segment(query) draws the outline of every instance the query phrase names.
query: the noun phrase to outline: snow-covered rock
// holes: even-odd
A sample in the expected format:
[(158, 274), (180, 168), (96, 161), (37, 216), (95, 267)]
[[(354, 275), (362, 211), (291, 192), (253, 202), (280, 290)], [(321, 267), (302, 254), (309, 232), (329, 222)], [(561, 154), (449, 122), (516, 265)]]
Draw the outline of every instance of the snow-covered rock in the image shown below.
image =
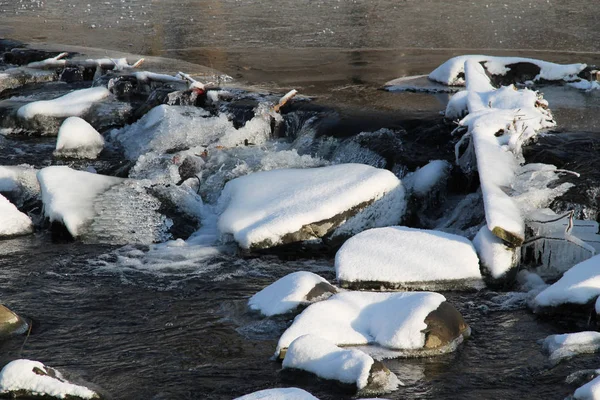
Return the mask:
[(566, 334), (551, 335), (544, 339), (542, 344), (544, 352), (548, 353), (550, 362), (554, 364), (558, 363), (563, 360), (573, 357), (579, 354), (592, 353), (597, 353), (600, 349), (600, 332), (590, 331), (581, 332)]
[(488, 283), (497, 284), (504, 282), (512, 277), (516, 274), (519, 263), (520, 255), (520, 248), (509, 247), (498, 237), (493, 234), (489, 229), (487, 225), (483, 225), (473, 240), (473, 244), (479, 257), (483, 273), (485, 277), (489, 278)]
[(20, 118), (27, 119), (31, 119), (38, 115), (52, 117), (61, 117), (80, 116), (88, 110), (93, 104), (102, 100), (109, 96), (110, 93), (107, 88), (100, 86), (87, 89), (76, 90), (68, 94), (52, 100), (35, 101), (19, 108), (17, 114)]
[(104, 139), (88, 122), (78, 117), (68, 117), (62, 124), (59, 129), (57, 138), (56, 147), (54, 154), (55, 156), (81, 158), (88, 158), (93, 159), (97, 157), (104, 147)]
[(0, 195), (0, 238), (17, 236), (29, 234), (33, 232), (33, 224), (29, 216), (19, 211), (16, 206), (9, 201), (4, 196)]
[(422, 292), (388, 293), (356, 292), (342, 292), (331, 297), (327, 300), (313, 304), (296, 317), (293, 323), (282, 335), (277, 346), (276, 355), (282, 358), (290, 344), (299, 337), (308, 334), (315, 334), (339, 346), (376, 344), (391, 349), (417, 355), (425, 349), (441, 352), (455, 349), (448, 346), (469, 334), (469, 328), (455, 308), (445, 302), (445, 297), (438, 293)]
[(335, 263), (337, 278), (343, 287), (360, 288), (407, 288), (432, 290), (442, 288), (449, 289), (482, 287), (479, 260), (473, 246), (469, 240), (460, 236), (437, 231), (395, 226), (367, 230), (349, 239), (336, 254)]
[(297, 369), (310, 372), (324, 379), (335, 380), (347, 384), (354, 384), (360, 393), (377, 394), (387, 393), (396, 389), (400, 383), (397, 377), (384, 366), (362, 351), (354, 349), (343, 349), (328, 341), (316, 335), (308, 335), (297, 338), (290, 344), (282, 364), (284, 369)]
[(538, 81), (542, 80), (549, 81), (572, 81), (577, 79), (577, 75), (586, 68), (586, 64), (574, 64), (562, 65), (535, 59), (518, 57), (500, 57), (481, 55), (465, 55), (452, 58), (441, 65), (429, 74), (429, 79), (447, 85), (465, 85), (465, 62), (469, 61), (482, 64), (486, 71), (493, 76), (506, 76), (513, 81), (508, 83), (513, 83), (517, 81)]
[(563, 277), (555, 283), (537, 295), (534, 300), (532, 306), (535, 312), (542, 312), (549, 311), (553, 308), (565, 305), (570, 307), (575, 306), (594, 307), (591, 303), (595, 302), (600, 294), (600, 254), (593, 257), (574, 266), (564, 273)]
[(23, 319), (3, 305), (0, 305), (0, 339), (10, 335), (15, 334), (21, 334), (26, 332), (28, 328), (28, 324)]
[(448, 161), (442, 160), (433, 160), (406, 177), (403, 181), (409, 191), (410, 190), (416, 196), (420, 198), (424, 198), (439, 186), (445, 184), (452, 166)]
[(88, 399), (100, 399), (100, 395), (94, 391), (82, 386), (74, 384), (66, 380), (60, 372), (37, 361), (22, 359), (9, 362), (0, 372), (0, 394), (12, 398), (18, 397), (35, 398), (42, 398), (71, 399), (75, 400)]
[(250, 309), (258, 311), (267, 316), (271, 316), (290, 312), (302, 305), (306, 305), (313, 302), (323, 300), (337, 292), (336, 288), (330, 284), (323, 278), (313, 273), (304, 271), (298, 271), (285, 276), (254, 295), (250, 298), (248, 304)]
[(596, 378), (587, 383), (576, 390), (573, 395), (570, 399), (575, 400), (596, 400), (600, 399), (600, 377), (596, 377)]
[(319, 239), (327, 235), (347, 237), (369, 228), (399, 223), (406, 207), (405, 192), (401, 183), (391, 172), (360, 164), (343, 164), (320, 168), (275, 170), (255, 173), (235, 179), (227, 183), (221, 195), (219, 206), (224, 210), (219, 220), (219, 230), (225, 234), (231, 234), (243, 249), (261, 249), (294, 242)]
[(37, 174), (38, 170), (28, 165), (21, 165), (17, 166), (0, 166), (0, 193), (18, 207), (22, 207), (27, 202), (40, 196), (40, 187), (37, 178)]
[(233, 400), (319, 400), (319, 399), (307, 392), (301, 389), (291, 387), (293, 388), (285, 388), (267, 389), (259, 391), (239, 397)]

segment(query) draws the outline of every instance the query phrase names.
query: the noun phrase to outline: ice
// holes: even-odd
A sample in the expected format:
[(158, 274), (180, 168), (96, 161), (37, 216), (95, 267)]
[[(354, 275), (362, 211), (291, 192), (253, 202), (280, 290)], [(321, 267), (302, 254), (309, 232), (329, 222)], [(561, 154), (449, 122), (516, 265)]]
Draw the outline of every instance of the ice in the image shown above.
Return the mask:
[(27, 119), (33, 118), (37, 115), (55, 117), (60, 117), (81, 116), (95, 103), (101, 101), (110, 95), (108, 89), (100, 86), (87, 89), (77, 90), (52, 100), (46, 100), (36, 101), (25, 105), (19, 108), (17, 114), (20, 118)]
[(579, 354), (594, 353), (598, 352), (600, 349), (600, 332), (590, 331), (581, 332), (566, 334), (551, 335), (544, 339), (542, 345), (545, 352), (549, 355), (549, 359), (551, 363), (556, 364), (565, 359), (573, 357)]
[(92, 221), (94, 214), (94, 201), (96, 197), (111, 187), (124, 181), (124, 179), (109, 176), (105, 176), (82, 171), (77, 171), (65, 166), (51, 166), (38, 171), (38, 179), (40, 183), (45, 216), (51, 221), (56, 221), (62, 223), (73, 237), (77, 237), (81, 229)]
[(595, 300), (600, 294), (600, 254), (593, 257), (574, 266), (563, 274), (562, 278), (536, 296), (533, 303), (534, 311), (544, 307), (555, 307), (564, 304), (585, 304)]
[(361, 345), (374, 343), (393, 349), (413, 350), (420, 349), (425, 345), (425, 330), (427, 326), (425, 319), (432, 311), (436, 310), (445, 299), (441, 294), (428, 292), (382, 293), (362, 292), (344, 292), (335, 295), (326, 300), (311, 305), (295, 318), (294, 322), (283, 334), (279, 340), (276, 351), (277, 355), (299, 337), (308, 334), (315, 334), (339, 346), (348, 345)]
[(595, 400), (600, 399), (600, 377), (596, 377), (596, 378), (584, 385), (580, 387), (574, 392), (573, 396), (573, 400)]
[(253, 310), (259, 311), (266, 316), (270, 316), (287, 313), (297, 308), (298, 306), (308, 304), (307, 294), (319, 284), (328, 284), (327, 280), (313, 273), (304, 271), (299, 271), (288, 275), (276, 281), (251, 297), (248, 303), (249, 307)]
[(412, 283), (471, 280), (480, 281), (479, 259), (473, 246), (469, 240), (463, 237), (438, 231), (395, 226), (367, 230), (349, 239), (336, 254), (335, 263), (337, 279), (343, 283), (360, 282), (380, 282), (407, 285)]
[(503, 241), (492, 233), (485, 224), (479, 231), (473, 240), (473, 244), (481, 261), (482, 266), (485, 270), (492, 278), (497, 279), (505, 277), (509, 272), (518, 265), (520, 253), (520, 249), (508, 247)]
[[(367, 386), (374, 360), (368, 355), (356, 349), (343, 349), (328, 341), (316, 335), (308, 334), (295, 339), (290, 345), (282, 364), (283, 368), (291, 368), (303, 370), (313, 373), (324, 379), (336, 380), (344, 383), (355, 384), (359, 392)], [(391, 372), (383, 378), (381, 393), (391, 392), (396, 389), (400, 383), (397, 377)], [(384, 370), (381, 375), (385, 375)]]
[(88, 158), (93, 159), (97, 157), (104, 147), (104, 139), (88, 122), (78, 117), (68, 117), (62, 124), (59, 129), (57, 138), (56, 149), (54, 155), (58, 156), (80, 158)]
[(505, 75), (510, 69), (506, 67), (511, 64), (522, 63), (529, 63), (534, 64), (540, 68), (540, 73), (532, 80), (558, 80), (571, 81), (576, 79), (579, 72), (586, 68), (586, 64), (569, 64), (565, 65), (557, 64), (535, 59), (516, 57), (498, 57), (482, 55), (464, 55), (452, 58), (441, 65), (429, 74), (429, 78), (434, 81), (449, 85), (465, 85), (465, 79), (461, 76), (465, 71), (464, 66), (467, 61), (478, 63), (483, 62), (487, 71), (494, 75)]
[(408, 190), (412, 190), (414, 194), (420, 197), (424, 197), (432, 191), (438, 185), (445, 182), (452, 167), (448, 161), (442, 160), (433, 160), (424, 166), (418, 169), (413, 173), (404, 178), (403, 181)]
[(259, 391), (234, 399), (235, 400), (320, 400), (309, 393), (301, 389), (297, 388), (278, 388), (276, 389), (267, 389)]
[(4, 196), (0, 195), (0, 238), (28, 234), (33, 232), (33, 224), (30, 218), (25, 214), (19, 211), (16, 206), (6, 199)]
[[(240, 246), (247, 249), (260, 244), (275, 245), (280, 244), (286, 235), (296, 233), (309, 224), (325, 221), (349, 211), (358, 206), (381, 199), (385, 194), (401, 187), (402, 192), (395, 207), (395, 213), (387, 214), (390, 220), (374, 222), (390, 224), (397, 223), (402, 215), (405, 207), (404, 191), (401, 183), (391, 172), (360, 164), (343, 164), (320, 168), (275, 170), (255, 173), (235, 179), (226, 184), (218, 204), (224, 210), (219, 221), (220, 232), (232, 234)], [(318, 238), (320, 234), (313, 232), (307, 232), (307, 237)], [(365, 225), (363, 229), (374, 226)]]
[(52, 369), (37, 361), (22, 359), (9, 362), (0, 372), (0, 394), (8, 395), (12, 398), (11, 394), (25, 392), (33, 396), (50, 396), (56, 398), (63, 399), (71, 396), (84, 399), (99, 399), (100, 397), (97, 393), (85, 387), (73, 384), (66, 380), (59, 371)]

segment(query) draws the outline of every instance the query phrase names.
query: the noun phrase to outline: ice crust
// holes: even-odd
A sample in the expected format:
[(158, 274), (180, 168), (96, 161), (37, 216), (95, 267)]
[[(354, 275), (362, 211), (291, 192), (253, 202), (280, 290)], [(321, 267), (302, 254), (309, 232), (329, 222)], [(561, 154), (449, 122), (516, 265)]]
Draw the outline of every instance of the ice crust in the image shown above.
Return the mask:
[(541, 68), (539, 75), (534, 78), (534, 81), (541, 80), (558, 80), (571, 81), (577, 79), (577, 74), (583, 70), (587, 65), (585, 64), (571, 64), (563, 65), (530, 58), (512, 57), (498, 57), (482, 55), (463, 55), (452, 58), (441, 65), (429, 74), (429, 78), (434, 81), (449, 85), (464, 85), (466, 80), (458, 75), (465, 72), (465, 62), (469, 61), (477, 63), (483, 62), (487, 70), (494, 75), (505, 75), (508, 71), (507, 65), (524, 62), (535, 64)]
[(563, 274), (562, 278), (536, 296), (533, 303), (534, 309), (545, 307), (555, 307), (564, 304), (585, 304), (596, 299), (600, 294), (600, 254), (593, 257), (574, 266)]
[(0, 195), (0, 238), (28, 234), (33, 232), (33, 224), (29, 216), (19, 211), (16, 206), (6, 199), (4, 196)]
[(579, 354), (592, 353), (598, 352), (600, 349), (600, 332), (590, 331), (581, 332), (566, 334), (551, 335), (544, 339), (542, 346), (544, 351), (548, 353), (550, 361), (553, 363), (557, 363), (564, 359), (570, 358)]
[(311, 305), (295, 318), (294, 322), (283, 334), (279, 340), (276, 351), (276, 355), (299, 337), (308, 334), (315, 334), (337, 345), (353, 345), (376, 344), (392, 349), (412, 350), (421, 349), (425, 343), (425, 335), (423, 331), (427, 326), (424, 321), (428, 314), (437, 309), (446, 298), (441, 294), (429, 292), (380, 293), (366, 292), (344, 292), (335, 295), (324, 301)]
[(319, 399), (307, 392), (301, 389), (297, 388), (278, 388), (274, 389), (267, 389), (259, 391), (234, 399), (235, 400), (319, 400)]
[(61, 373), (56, 370), (56, 377), (44, 375), (40, 375), (34, 372), (35, 369), (46, 372), (48, 368), (41, 362), (23, 359), (10, 361), (0, 372), (0, 394), (5, 394), (16, 391), (25, 390), (36, 396), (48, 395), (57, 398), (63, 399), (69, 396), (75, 396), (85, 399), (96, 399), (100, 397), (93, 391), (85, 387), (73, 384), (64, 379)]
[(36, 101), (23, 106), (17, 111), (17, 115), (21, 118), (26, 119), (31, 119), (37, 115), (53, 117), (60, 117), (81, 116), (95, 103), (104, 99), (110, 95), (110, 93), (107, 88), (100, 86), (87, 89), (77, 90), (55, 99), (49, 100)]
[(40, 183), (45, 216), (51, 221), (63, 223), (73, 237), (77, 237), (82, 227), (90, 223), (94, 215), (94, 201), (96, 197), (111, 187), (124, 181), (124, 179), (81, 171), (77, 171), (65, 166), (51, 166), (38, 171), (38, 179)]
[[(343, 164), (326, 167), (306, 169), (287, 169), (253, 173), (233, 180), (227, 183), (219, 200), (219, 207), (224, 210), (219, 220), (219, 228), (222, 233), (232, 234), (240, 246), (247, 249), (261, 242), (268, 242), (272, 245), (278, 244), (284, 235), (298, 231), (305, 225), (330, 219), (363, 203), (380, 199), (387, 193), (402, 186), (401, 182), (389, 171), (360, 164)], [(395, 207), (397, 213), (391, 213), (390, 217), (400, 218), (405, 207), (405, 200), (402, 192), (402, 198)], [(393, 224), (399, 221), (377, 221), (381, 223)]]
[(335, 259), (337, 280), (351, 282), (364, 281), (403, 283), (471, 279), (480, 279), (479, 260), (473, 246), (469, 240), (463, 237), (438, 231), (395, 226), (367, 230), (347, 240), (337, 253)]
[(253, 310), (259, 311), (266, 316), (270, 316), (287, 313), (295, 309), (300, 305), (309, 303), (305, 297), (318, 283), (329, 283), (325, 279), (313, 273), (304, 271), (298, 271), (285, 276), (262, 290), (251, 297), (248, 303), (249, 307)]
[(69, 117), (61, 125), (58, 132), (55, 155), (79, 158), (88, 158), (92, 159), (97, 157), (104, 147), (104, 139), (88, 122), (78, 117)]

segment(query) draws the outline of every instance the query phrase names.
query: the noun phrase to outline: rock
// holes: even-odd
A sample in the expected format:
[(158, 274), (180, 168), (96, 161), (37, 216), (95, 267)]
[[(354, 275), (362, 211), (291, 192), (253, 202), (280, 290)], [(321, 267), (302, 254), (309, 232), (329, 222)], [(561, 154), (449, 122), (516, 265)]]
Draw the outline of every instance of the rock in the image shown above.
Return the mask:
[(84, 120), (78, 117), (68, 117), (62, 124), (59, 129), (57, 139), (56, 148), (54, 155), (60, 157), (87, 158), (95, 159), (104, 147), (104, 140), (97, 130)]
[(20, 334), (25, 333), (28, 329), (28, 324), (21, 318), (16, 314), (3, 305), (0, 305), (0, 338), (4, 338), (11, 335), (16, 334)]
[(427, 315), (424, 322), (428, 325), (425, 330), (426, 336), (424, 348), (431, 350), (439, 349), (451, 343), (461, 336), (466, 337), (470, 337), (470, 328), (460, 313), (454, 306), (447, 302), (442, 302), (438, 308)]
[(7, 200), (4, 196), (0, 195), (0, 239), (29, 234), (33, 232), (33, 224), (29, 216), (19, 211), (12, 203)]
[(301, 389), (292, 387), (291, 388), (287, 388), (267, 389), (259, 391), (239, 397), (234, 400), (304, 400), (320, 400), (315, 397), (309, 393)]
[(100, 394), (84, 386), (74, 384), (65, 379), (62, 373), (52, 368), (46, 366), (40, 362), (23, 359), (10, 361), (0, 372), (0, 397), (32, 399), (59, 399), (80, 400), (101, 399)]

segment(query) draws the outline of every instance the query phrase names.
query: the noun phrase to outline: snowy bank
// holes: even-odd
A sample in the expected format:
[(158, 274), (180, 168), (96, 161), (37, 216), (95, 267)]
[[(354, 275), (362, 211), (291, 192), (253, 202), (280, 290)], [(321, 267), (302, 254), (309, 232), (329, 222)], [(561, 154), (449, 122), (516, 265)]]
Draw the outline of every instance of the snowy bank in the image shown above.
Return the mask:
[(564, 273), (563, 277), (555, 283), (537, 295), (534, 300), (532, 306), (535, 312), (541, 312), (545, 311), (549, 308), (556, 307), (563, 305), (587, 305), (597, 299), (600, 294), (600, 254), (593, 257), (574, 266)]
[(296, 309), (302, 305), (306, 305), (312, 302), (323, 300), (328, 297), (337, 292), (336, 288), (328, 283), (325, 279), (311, 272), (301, 271), (289, 274), (273, 283), (251, 297), (248, 303), (250, 309), (258, 311), (266, 316), (270, 316), (287, 313)]
[(84, 399), (101, 399), (99, 394), (83, 386), (76, 385), (66, 380), (60, 372), (46, 366), (40, 362), (22, 359), (9, 362), (0, 372), (0, 395), (8, 396), (12, 398), (19, 397), (45, 397), (60, 399), (71, 399), (75, 400)]
[(587, 66), (586, 64), (571, 64), (563, 65), (530, 58), (514, 57), (500, 57), (481, 55), (465, 55), (452, 58), (445, 62), (429, 74), (429, 79), (446, 85), (461, 86), (465, 84), (465, 62), (469, 61), (482, 64), (486, 71), (493, 76), (504, 76), (511, 81), (503, 84), (530, 81), (573, 81), (577, 79), (577, 75), (584, 70)]
[(594, 353), (598, 352), (600, 349), (600, 332), (590, 331), (581, 332), (566, 334), (551, 335), (544, 339), (542, 344), (544, 352), (548, 353), (550, 362), (554, 364), (558, 363), (563, 360), (573, 357), (579, 354)]
[(80, 116), (86, 112), (94, 103), (101, 101), (111, 94), (106, 87), (93, 87), (93, 88), (77, 90), (65, 95), (52, 100), (48, 100), (36, 101), (23, 106), (18, 110), (17, 114), (20, 118), (27, 119), (31, 119), (38, 115), (52, 117), (61, 117)]
[(68, 117), (62, 124), (59, 129), (57, 139), (54, 156), (95, 159), (104, 147), (104, 139), (88, 122), (78, 117)]
[(438, 231), (426, 230), (396, 226), (373, 229), (362, 232), (346, 241), (336, 254), (335, 265), (337, 278), (343, 287), (360, 288), (414, 288), (431, 290), (438, 287), (448, 289), (482, 287), (478, 258), (474, 248), (470, 241), (463, 237)]
[(370, 356), (359, 350), (353, 349), (343, 349), (328, 341), (316, 335), (305, 335), (298, 338), (291, 343), (282, 364), (284, 369), (297, 369), (310, 372), (324, 379), (335, 380), (343, 383), (355, 385), (360, 393), (379, 394), (391, 392), (397, 388), (400, 382), (396, 376), (380, 363), (373, 360)]
[(259, 391), (239, 397), (233, 400), (319, 400), (319, 399), (307, 392), (301, 389), (297, 388), (279, 388), (275, 389), (267, 389)]
[[(282, 335), (277, 345), (276, 356), (283, 357), (287, 348), (296, 338), (308, 334), (315, 334), (339, 346), (377, 344), (390, 349), (407, 351), (416, 355), (424, 349), (440, 349), (458, 338), (462, 339), (462, 334), (468, 331), (468, 327), (458, 312), (446, 302), (442, 294), (427, 292), (384, 293), (358, 292), (344, 292), (335, 295), (324, 301), (311, 305), (297, 316), (292, 324)], [(438, 308), (447, 318), (443, 320), (434, 313)], [(431, 324), (426, 323), (429, 316)], [(440, 333), (439, 328), (447, 333)], [(451, 310), (445, 309), (450, 306)]]
[(9, 201), (4, 196), (0, 195), (0, 238), (4, 238), (29, 234), (33, 232), (33, 224), (29, 216), (19, 211), (16, 206)]
[(219, 230), (225, 234), (231, 234), (243, 249), (261, 249), (294, 242), (319, 239), (327, 235), (352, 235), (369, 228), (398, 223), (404, 212), (406, 204), (403, 185), (391, 172), (361, 164), (343, 164), (320, 168), (275, 170), (255, 173), (235, 179), (227, 183), (219, 200), (219, 207), (224, 210), (219, 220)]

